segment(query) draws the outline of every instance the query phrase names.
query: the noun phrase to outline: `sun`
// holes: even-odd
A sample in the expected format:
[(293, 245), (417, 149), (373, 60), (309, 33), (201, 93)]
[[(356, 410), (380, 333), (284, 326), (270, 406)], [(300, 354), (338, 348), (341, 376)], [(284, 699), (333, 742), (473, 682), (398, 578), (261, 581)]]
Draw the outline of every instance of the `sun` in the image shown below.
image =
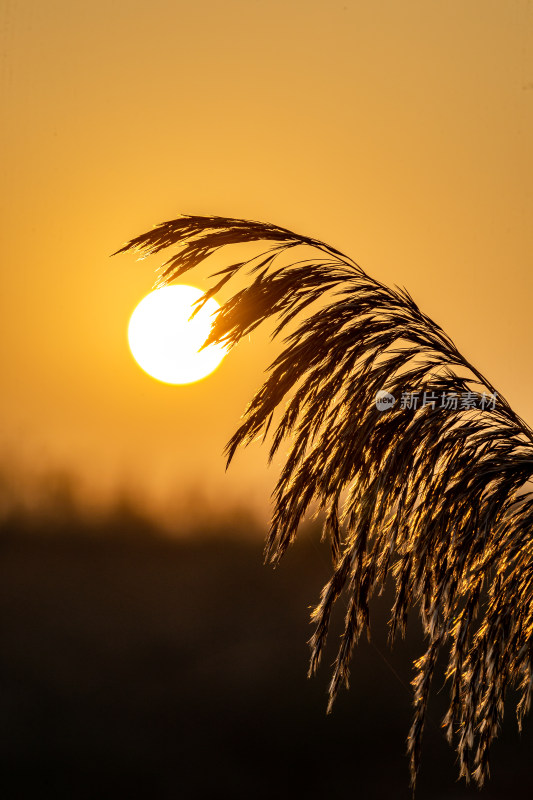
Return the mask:
[(189, 319), (194, 310), (193, 304), (204, 294), (200, 289), (187, 285), (170, 285), (153, 291), (141, 300), (131, 315), (128, 328), (128, 340), (132, 354), (141, 368), (155, 379), (170, 384), (187, 384), (200, 380), (212, 372), (219, 364), (228, 351), (222, 345), (211, 345), (200, 352), (200, 348), (208, 337), (214, 319), (213, 315), (221, 306), (211, 297), (193, 319)]

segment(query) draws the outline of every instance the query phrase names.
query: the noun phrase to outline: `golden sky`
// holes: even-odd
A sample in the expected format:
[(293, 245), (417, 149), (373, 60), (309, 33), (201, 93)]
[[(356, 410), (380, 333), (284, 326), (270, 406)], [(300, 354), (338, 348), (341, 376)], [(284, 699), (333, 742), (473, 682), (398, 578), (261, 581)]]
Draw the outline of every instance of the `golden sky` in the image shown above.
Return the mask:
[(223, 215), (268, 221), (323, 240), (351, 255), (369, 274), (389, 284), (403, 285), (530, 424), (533, 420), (533, 370), (531, 366), (533, 115), (533, 4), (527, 1), (363, 2), (231, 0), (201, 2), (7, 2), (0, 2), (2, 124), (0, 129), (2, 278), (0, 319), (2, 348), (0, 439), (5, 470), (19, 474), (62, 470), (78, 476), (86, 500), (96, 504), (130, 490), (156, 513), (179, 515), (180, 505), (197, 496), (201, 508), (249, 507), (266, 520), (276, 472), (266, 467), (266, 448), (254, 447), (240, 453), (226, 474), (222, 450), (279, 347), (260, 334), (236, 347), (213, 375), (194, 385), (172, 387), (152, 380), (132, 361), (127, 342), (127, 324), (134, 307), (151, 289), (158, 260), (138, 262), (130, 254), (109, 258), (126, 240), (182, 213)]

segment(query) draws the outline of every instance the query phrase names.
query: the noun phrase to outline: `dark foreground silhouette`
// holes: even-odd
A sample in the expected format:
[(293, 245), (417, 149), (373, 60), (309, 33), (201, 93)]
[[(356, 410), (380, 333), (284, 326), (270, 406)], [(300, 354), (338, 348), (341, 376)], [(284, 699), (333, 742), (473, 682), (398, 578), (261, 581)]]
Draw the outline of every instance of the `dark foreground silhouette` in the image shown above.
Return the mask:
[[(273, 338), (282, 337), (283, 350), (267, 368), (267, 378), (251, 400), (226, 448), (228, 465), (237, 449), (267, 435), (272, 427), (269, 458), (289, 447), (273, 496), (273, 511), (265, 551), (268, 561), (278, 564), (314, 502), (324, 513), (323, 532), (333, 548), (332, 572), (315, 609), (309, 673), (315, 673), (324, 652), (333, 607), (342, 593), (346, 602), (345, 623), (329, 687), (329, 708), (348, 681), (355, 644), (370, 630), (369, 603), (394, 580), (394, 592), (390, 594), (390, 638), (404, 634), (408, 617), (417, 612), (426, 635), (425, 650), (413, 663), (415, 670), (412, 723), (407, 738), (411, 786), (416, 785), (429, 698), (437, 665), (446, 653), (448, 705), (445, 720), (447, 738), (458, 754), (458, 774), (482, 787), (489, 775), (491, 742), (498, 736), (510, 688), (517, 690), (515, 710), (520, 727), (533, 698), (533, 516), (533, 431), (488, 379), (458, 349), (446, 332), (420, 309), (406, 289), (388, 287), (366, 273), (354, 260), (326, 243), (268, 223), (215, 216), (184, 216), (159, 225), (129, 241), (119, 252), (136, 251), (143, 256), (167, 253), (155, 286), (170, 284), (221, 251), (230, 262), (209, 277), (217, 280), (197, 302), (199, 307), (239, 275), (234, 294), (221, 305), (204, 348), (214, 342), (232, 347), (259, 327), (274, 323)], [(237, 257), (233, 245), (259, 248), (254, 256)]]
[[(314, 606), (330, 567), (328, 546), (319, 542), (319, 531), (308, 529), (276, 571), (262, 565), (260, 537), (249, 544), (215, 536), (169, 542), (125, 516), (93, 529), (71, 522), (62, 528), (27, 530), (15, 521), (5, 524), (0, 539), (0, 606), (2, 618), (2, 644), (0, 660), (1, 787), (4, 798), (252, 798), (410, 798), (404, 740), (411, 718), (412, 659), (424, 649), (420, 626), (415, 619), (392, 653), (385, 643), (391, 596), (378, 597), (371, 610), (377, 622), (374, 645), (362, 640), (355, 654), (352, 691), (341, 693), (331, 715), (326, 715), (328, 670), (310, 680), (305, 677), (309, 654), (306, 640), (310, 637), (309, 606)], [(533, 791), (533, 772), (529, 766), (533, 737), (527, 720), (520, 738), (511, 716), (492, 752), (492, 780), (481, 792), (456, 783), (457, 768), (439, 725), (445, 706), (438, 694), (430, 704), (417, 797), (423, 799), (528, 797)], [(334, 617), (326, 663), (332, 662), (343, 623)]]

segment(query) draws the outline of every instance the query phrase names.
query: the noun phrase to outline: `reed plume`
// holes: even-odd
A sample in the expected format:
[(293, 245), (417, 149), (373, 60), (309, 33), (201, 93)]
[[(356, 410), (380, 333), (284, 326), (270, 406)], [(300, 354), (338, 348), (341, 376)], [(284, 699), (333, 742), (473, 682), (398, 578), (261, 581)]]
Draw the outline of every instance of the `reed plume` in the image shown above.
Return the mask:
[[(440, 326), (420, 310), (405, 288), (390, 288), (367, 275), (352, 259), (325, 243), (270, 224), (222, 217), (182, 216), (133, 239), (117, 252), (135, 250), (146, 256), (176, 245), (179, 249), (161, 267), (156, 287), (175, 281), (223, 246), (256, 242), (259, 254), (233, 263), (211, 276), (218, 279), (200, 301), (205, 302), (237, 274), (247, 272), (249, 282), (221, 306), (206, 344), (217, 342), (232, 346), (268, 319), (276, 322), (273, 339), (284, 331), (283, 350), (268, 368), (267, 379), (251, 401), (225, 451), (228, 465), (238, 447), (267, 434), (274, 418), (269, 461), (284, 442), (288, 452), (273, 495), (272, 517), (264, 559), (276, 564), (294, 539), (301, 521), (312, 506), (323, 514), (323, 534), (331, 543), (333, 570), (314, 611), (309, 675), (316, 671), (324, 648), (333, 606), (345, 589), (345, 625), (329, 688), (329, 711), (341, 685), (348, 684), (351, 653), (363, 630), (370, 636), (370, 600), (391, 575), (394, 591), (389, 640), (405, 633), (409, 610), (418, 610), (426, 637), (426, 651), (414, 664), (414, 715), (408, 738), (411, 782), (415, 785), (429, 692), (438, 656), (444, 653), (450, 704), (442, 726), (458, 753), (460, 775), (482, 786), (489, 773), (489, 748), (502, 722), (506, 692), (511, 686), (518, 688), (517, 716), (519, 728), (530, 706), (532, 686), (533, 574), (533, 493), (524, 486), (533, 474), (533, 432), (495, 388), (459, 351)], [(381, 412), (375, 402), (379, 391), (389, 392), (397, 401)]]

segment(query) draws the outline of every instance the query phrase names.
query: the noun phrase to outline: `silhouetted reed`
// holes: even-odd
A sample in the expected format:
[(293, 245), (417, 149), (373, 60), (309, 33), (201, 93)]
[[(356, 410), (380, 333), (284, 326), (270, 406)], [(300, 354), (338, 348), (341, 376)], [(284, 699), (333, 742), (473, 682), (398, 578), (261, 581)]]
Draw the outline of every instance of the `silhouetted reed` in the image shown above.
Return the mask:
[[(516, 708), (519, 727), (531, 703), (533, 598), (533, 493), (522, 490), (533, 471), (533, 432), (489, 382), (461, 353), (441, 328), (420, 310), (406, 289), (388, 287), (367, 275), (354, 261), (325, 243), (270, 224), (219, 217), (186, 216), (160, 225), (127, 243), (119, 252), (136, 249), (146, 256), (176, 245), (180, 248), (162, 267), (156, 286), (175, 281), (224, 245), (255, 242), (264, 244), (260, 254), (231, 264), (213, 275), (219, 280), (203, 297), (204, 302), (238, 273), (248, 270), (250, 282), (221, 306), (206, 344), (218, 342), (232, 346), (266, 320), (277, 318), (274, 338), (296, 321), (298, 326), (283, 339), (285, 347), (269, 368), (268, 378), (253, 398), (226, 449), (228, 465), (238, 447), (267, 434), (276, 411), (282, 411), (273, 431), (270, 460), (286, 439), (289, 451), (273, 496), (273, 515), (265, 553), (266, 560), (278, 563), (313, 503), (324, 513), (323, 535), (330, 539), (335, 569), (312, 616), (316, 626), (311, 641), (310, 675), (316, 670), (325, 644), (332, 608), (343, 589), (347, 589), (346, 622), (329, 689), (329, 710), (342, 683), (348, 684), (350, 656), (363, 630), (370, 634), (369, 601), (375, 591), (381, 592), (389, 574), (396, 584), (389, 638), (405, 634), (408, 611), (417, 605), (427, 640), (427, 650), (415, 663), (413, 723), (407, 741), (414, 787), (430, 686), (439, 652), (446, 653), (450, 703), (443, 724), (459, 755), (460, 775), (482, 785), (489, 772), (489, 748), (503, 718), (505, 691), (513, 684), (521, 694)], [(418, 393), (419, 399), (448, 399), (449, 409), (425, 402), (409, 409), (397, 399), (404, 394)], [(382, 413), (375, 405), (378, 390), (389, 391), (398, 401)], [(314, 248), (313, 257), (304, 257), (301, 247)], [(479, 408), (480, 388), (484, 391), (486, 407)], [(312, 303), (327, 300), (310, 314)]]

